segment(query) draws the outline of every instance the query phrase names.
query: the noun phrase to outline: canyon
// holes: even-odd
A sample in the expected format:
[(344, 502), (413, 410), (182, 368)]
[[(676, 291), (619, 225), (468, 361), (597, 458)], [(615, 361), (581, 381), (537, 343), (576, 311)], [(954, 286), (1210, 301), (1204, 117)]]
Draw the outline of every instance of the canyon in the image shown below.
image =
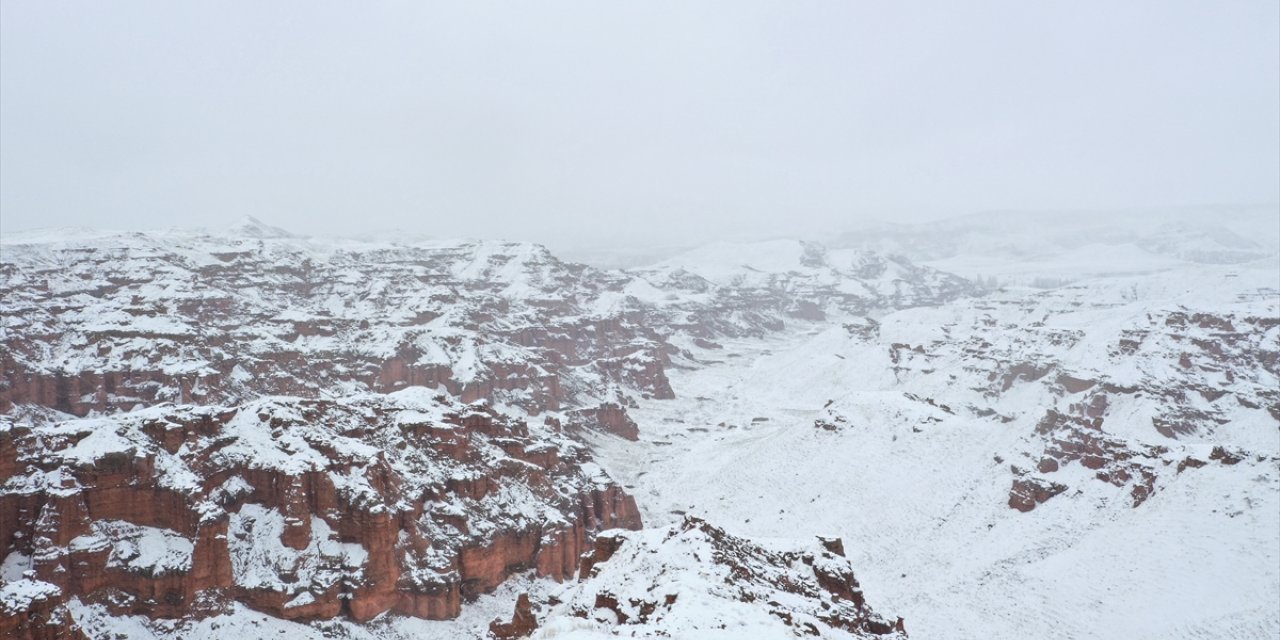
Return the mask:
[[(906, 637), (1194, 637), (1229, 622), (1238, 637), (1265, 637), (1280, 621), (1264, 602), (1280, 593), (1280, 548), (1280, 320), (1277, 251), (1226, 231), (1200, 232), (1177, 225), (1104, 234), (1086, 225), (1049, 231), (1034, 255), (1003, 252), (983, 226), (872, 230), (823, 243), (793, 240), (703, 246), (623, 270), (576, 265), (535, 244), (488, 241), (381, 242), (300, 237), (249, 219), (228, 231), (66, 232), (5, 236), (0, 264), (0, 534), (4, 631), (17, 637), (212, 637), (226, 632), (360, 638), (441, 637)], [(1160, 625), (1122, 610), (1171, 610)], [(1101, 588), (1123, 605), (1089, 600)], [(1157, 530), (1174, 546), (1146, 543)]]

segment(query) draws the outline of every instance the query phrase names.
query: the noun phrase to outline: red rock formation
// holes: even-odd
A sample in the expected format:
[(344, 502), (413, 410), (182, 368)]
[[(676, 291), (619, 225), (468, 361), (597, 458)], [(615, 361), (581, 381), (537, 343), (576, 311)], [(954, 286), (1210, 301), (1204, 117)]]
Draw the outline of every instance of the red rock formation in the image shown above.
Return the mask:
[[(69, 613), (62, 604), (61, 595), (55, 587), (30, 580), (19, 580), (14, 583), (0, 585), (0, 637), (16, 640), (86, 640), (85, 634), (73, 624)], [(18, 590), (24, 590), (25, 594), (15, 597)], [(8, 592), (11, 587), (15, 593)]]
[[(399, 400), (367, 396), (348, 402), (267, 400), (236, 409), (163, 407), (127, 415), (106, 423), (96, 420), (53, 427), (22, 427), (0, 421), (0, 480), (7, 488), (0, 495), (0, 551), (31, 554), (34, 576), (60, 589), (60, 596), (106, 602), (112, 612), (162, 617), (186, 617), (201, 594), (220, 592), (255, 609), (286, 619), (318, 619), (345, 614), (364, 622), (388, 611), (435, 619), (457, 616), (463, 600), (493, 589), (513, 573), (531, 569), (560, 581), (574, 576), (578, 558), (600, 530), (641, 525), (635, 501), (605, 476), (585, 474), (578, 465), (589, 459), (581, 448), (546, 426), (535, 436), (526, 425), (481, 406), (465, 407), (419, 393)], [(527, 506), (533, 513), (559, 513), (555, 520), (538, 520), (507, 512), (500, 489), (515, 483), (541, 501)], [(161, 559), (136, 560), (139, 535), (165, 541)], [(101, 598), (109, 590), (127, 597)], [(518, 469), (512, 458), (531, 461)]]
[[(1093, 418), (1088, 410), (1083, 411), (1084, 417), (1070, 415), (1049, 409), (1037, 426), (1036, 433), (1046, 439), (1044, 454), (1036, 466), (1040, 473), (1047, 474), (1057, 472), (1062, 464), (1077, 463), (1095, 472), (1096, 479), (1120, 487), (1132, 485), (1130, 493), (1134, 507), (1141, 505), (1155, 490), (1156, 477), (1151, 467), (1169, 451), (1163, 447), (1135, 446), (1124, 440), (1107, 435), (1103, 430), (1104, 419), (1100, 415)], [(1016, 479), (1010, 495), (1010, 506), (1023, 511), (1028, 511), (1061, 491), (1051, 491), (1057, 483)]]
[(1009, 496), (1009, 506), (1025, 513), (1033, 510), (1038, 505), (1061, 493), (1068, 488), (1064, 485), (1037, 478), (1022, 477), (1014, 479)]
[(842, 539), (837, 537), (829, 537), (819, 536), (819, 542), (826, 551), (841, 557), (845, 557), (845, 552)]
[(595, 407), (579, 409), (567, 412), (572, 425), (578, 428), (585, 428), (612, 434), (633, 441), (638, 440), (639, 433), (637, 424), (629, 418), (624, 407), (615, 403), (603, 403)]
[[(225, 238), (196, 241), (187, 250), (219, 261), (218, 265), (193, 266), (186, 253), (169, 255), (148, 241), (116, 248), (60, 247), (53, 249), (65, 267), (53, 270), (14, 251), (1, 264), (9, 276), (0, 286), (6, 313), (24, 319), (23, 328), (0, 343), (0, 413), (17, 404), (35, 404), (82, 416), (91, 411), (115, 411), (162, 403), (228, 403), (263, 395), (322, 396), (338, 383), (386, 393), (413, 386), (441, 387), (464, 400), (499, 399), (536, 413), (605, 398), (611, 385), (654, 398), (674, 397), (664, 371), (670, 349), (648, 315), (625, 310), (601, 319), (589, 310), (614, 276), (562, 263), (544, 250), (528, 251), (519, 245), (468, 246), (395, 250), (368, 249), (356, 255), (340, 252), (325, 262), (286, 248), (227, 246)], [(548, 286), (529, 286), (523, 298), (506, 296), (486, 272), (457, 275), (456, 268), (491, 250), (494, 261), (521, 260), (531, 278)], [(328, 305), (335, 295), (349, 301), (366, 299), (361, 283), (371, 279), (386, 283), (382, 299), (361, 314), (337, 313)], [(466, 335), (466, 341), (421, 339), (423, 323), (444, 324)], [(453, 370), (460, 361), (474, 363), (462, 377)], [(424, 342), (435, 342), (431, 358), (424, 357)], [(85, 318), (126, 318), (89, 324)], [(282, 267), (282, 263), (308, 264), (306, 269)], [(59, 295), (66, 290), (90, 295)]]
[(511, 622), (505, 623), (500, 620), (494, 620), (490, 625), (490, 632), (493, 637), (502, 640), (510, 640), (527, 637), (538, 628), (538, 622), (533, 612), (532, 605), (527, 593), (522, 593), (518, 598)]
[(596, 536), (593, 548), (590, 553), (583, 554), (581, 558), (581, 565), (579, 571), (579, 579), (585, 579), (592, 575), (592, 569), (598, 564), (608, 561), (626, 540), (625, 536), (619, 532), (607, 532)]
[[(672, 629), (661, 624), (685, 602), (696, 601), (704, 608), (708, 597), (736, 598), (780, 619), (799, 636), (826, 636), (820, 625), (842, 630), (857, 638), (894, 634), (905, 639), (905, 633), (871, 609), (847, 559), (830, 549), (842, 549), (838, 539), (820, 539), (818, 543), (794, 549), (769, 548), (749, 539), (737, 537), (698, 518), (686, 517), (684, 522), (665, 531), (634, 534), (612, 532), (597, 536), (593, 551), (584, 555), (580, 583), (564, 606), (568, 615), (618, 621), (620, 635), (665, 636)], [(723, 580), (723, 589), (694, 596), (680, 589), (694, 589), (707, 576), (717, 585)], [(682, 635), (696, 638), (697, 628), (682, 628)], [(609, 610), (613, 615), (593, 616), (592, 610)], [(689, 617), (681, 617), (681, 624), (698, 624)], [(699, 575), (699, 579), (683, 579), (686, 572)]]

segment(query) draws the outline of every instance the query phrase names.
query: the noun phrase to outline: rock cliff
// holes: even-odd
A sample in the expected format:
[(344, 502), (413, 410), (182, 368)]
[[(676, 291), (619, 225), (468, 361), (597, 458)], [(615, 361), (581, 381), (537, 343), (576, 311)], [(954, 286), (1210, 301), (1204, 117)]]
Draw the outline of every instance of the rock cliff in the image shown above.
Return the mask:
[(32, 617), (61, 597), (106, 604), (119, 613), (172, 617), (216, 613), (232, 600), (285, 619), (315, 619), (344, 615), (366, 621), (388, 611), (436, 620), (456, 616), (464, 599), (492, 590), (512, 573), (527, 570), (558, 580), (571, 578), (597, 530), (641, 527), (636, 503), (594, 465), (584, 447), (547, 426), (532, 428), (483, 404), (463, 404), (419, 387), (390, 394), (368, 394), (333, 400), (265, 399), (237, 406), (161, 405), (109, 418), (90, 418), (33, 426), (6, 419), (0, 427), (0, 456), (5, 462), (0, 488), (0, 539), (12, 561), (49, 588), (45, 598), (32, 599), (24, 610)]

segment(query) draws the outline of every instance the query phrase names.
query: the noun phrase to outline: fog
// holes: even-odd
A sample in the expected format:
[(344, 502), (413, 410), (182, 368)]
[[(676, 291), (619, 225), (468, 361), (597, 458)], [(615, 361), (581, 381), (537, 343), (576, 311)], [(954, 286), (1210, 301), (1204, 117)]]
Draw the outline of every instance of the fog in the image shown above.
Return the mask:
[(1260, 2), (691, 3), (161, 3), (3, 3), (0, 7), (0, 226), (5, 232), (53, 225), (131, 228), (225, 225), (247, 214), (303, 234), (349, 234), (393, 228), (434, 235), (520, 238), (561, 246), (628, 246), (792, 234), (835, 233), (870, 220), (917, 221), (984, 210), (1096, 209), (1280, 202), (1280, 4)]

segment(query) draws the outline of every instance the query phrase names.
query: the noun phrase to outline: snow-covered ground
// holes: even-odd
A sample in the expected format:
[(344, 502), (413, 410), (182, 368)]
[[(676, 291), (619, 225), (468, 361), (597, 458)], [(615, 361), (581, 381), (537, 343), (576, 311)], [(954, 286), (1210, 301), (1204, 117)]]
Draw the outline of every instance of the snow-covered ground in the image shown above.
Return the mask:
[[(967, 388), (964, 372), (896, 375), (886, 352), (891, 341), (926, 343), (926, 336), (990, 300), (890, 313), (880, 318), (880, 340), (859, 340), (837, 325), (804, 325), (765, 340), (725, 341), (723, 351), (700, 351), (707, 364), (669, 372), (678, 400), (644, 401), (633, 415), (641, 429), (640, 443), (601, 438), (594, 443), (602, 465), (635, 493), (649, 525), (663, 525), (691, 513), (748, 536), (768, 538), (828, 534), (841, 536), (859, 578), (879, 609), (905, 617), (907, 631), (920, 638), (1275, 638), (1280, 632), (1280, 444), (1276, 421), (1256, 412), (1241, 416), (1214, 430), (1175, 440), (1162, 437), (1146, 422), (1122, 412), (1106, 429), (1202, 458), (1214, 444), (1236, 445), (1257, 455), (1234, 466), (1211, 465), (1181, 474), (1163, 467), (1158, 492), (1135, 509), (1123, 488), (1096, 481), (1090, 468), (1067, 464), (1053, 476), (1073, 489), (1025, 514), (1009, 507), (1010, 465), (1032, 452), (1030, 433), (1050, 401), (1037, 385), (1017, 385), (996, 400)], [(1273, 262), (1240, 268), (1190, 267), (1174, 270), (1144, 267), (1150, 275), (1086, 280), (1077, 289), (1098, 302), (1095, 309), (1070, 305), (1071, 295), (1025, 289), (994, 293), (996, 300), (1057, 299), (1061, 305), (1048, 325), (1082, 331), (1085, 338), (1060, 356), (1075, 367), (1106, 367), (1104, 344), (1126, 323), (1152, 311), (1194, 302), (1220, 308), (1274, 279)], [(954, 415), (904, 395), (904, 391), (945, 402), (986, 402), (1009, 422), (958, 411)], [(1252, 299), (1256, 312), (1277, 316), (1275, 290)], [(833, 408), (847, 421), (836, 431), (814, 428)]]

